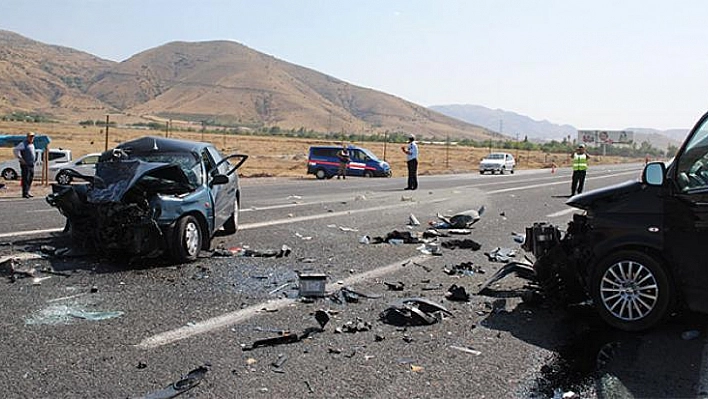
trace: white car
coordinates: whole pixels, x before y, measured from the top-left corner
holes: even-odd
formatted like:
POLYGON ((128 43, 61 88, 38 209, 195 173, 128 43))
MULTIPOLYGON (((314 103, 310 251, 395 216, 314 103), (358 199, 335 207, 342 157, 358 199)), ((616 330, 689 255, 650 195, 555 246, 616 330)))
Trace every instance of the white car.
MULTIPOLYGON (((5 161, 0 163, 0 175, 6 180, 15 180, 19 178, 20 174, 20 165, 17 159, 5 161)), ((49 167, 59 164, 71 161, 72 157, 71 150, 61 149, 54 149, 50 148, 48 155, 48 163, 49 167)), ((43 155, 43 150, 36 150, 35 157, 36 157, 36 161, 34 169, 35 173, 35 179, 39 179, 42 175, 43 155)))
POLYGON ((88 176, 95 176, 96 164, 97 164, 101 153, 90 153, 79 158, 72 162, 54 165, 49 167, 49 178, 56 180, 56 182, 63 185, 69 184, 73 181, 72 172, 74 172, 88 176))
POLYGON ((479 170, 480 174, 483 174, 488 171, 493 174, 497 172, 503 174, 508 171, 513 174, 515 167, 515 159, 510 153, 491 153, 486 156, 480 161, 479 170))

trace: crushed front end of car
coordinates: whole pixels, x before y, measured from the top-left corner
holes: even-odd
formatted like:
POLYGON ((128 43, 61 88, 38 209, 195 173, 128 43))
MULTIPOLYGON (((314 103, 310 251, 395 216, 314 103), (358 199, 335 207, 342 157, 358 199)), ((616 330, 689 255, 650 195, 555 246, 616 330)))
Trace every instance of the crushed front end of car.
POLYGON ((158 224, 160 217, 162 196, 180 196, 194 190, 183 171, 177 165, 147 162, 136 159, 129 159, 111 154, 104 154, 103 158, 108 158, 98 163, 95 177, 81 176, 89 183, 73 185, 52 185, 53 192, 47 196, 47 202, 58 209, 67 219, 67 231, 71 236, 73 245, 87 251, 93 251, 110 255, 129 254, 133 256, 152 257, 159 255, 168 247, 167 238, 169 225, 162 222, 158 224))

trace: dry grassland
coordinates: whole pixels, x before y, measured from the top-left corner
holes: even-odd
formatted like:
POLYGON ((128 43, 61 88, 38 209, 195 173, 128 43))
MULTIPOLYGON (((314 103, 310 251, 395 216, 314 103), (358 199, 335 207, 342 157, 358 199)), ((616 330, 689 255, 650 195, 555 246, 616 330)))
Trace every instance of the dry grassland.
MULTIPOLYGON (((250 157, 240 170, 242 177, 294 177, 314 179, 313 175, 306 175, 308 148, 312 145, 339 145, 339 142, 276 137, 248 136, 211 133, 194 133, 175 131, 170 133, 170 137, 211 142, 224 153, 238 152, 248 154, 250 157)), ((105 146, 105 131, 98 127, 84 127, 67 124, 31 124, 11 122, 0 122, 0 134, 23 134, 31 130, 51 137, 51 147, 71 148, 74 159, 87 153, 103 151, 105 146)), ((419 175, 476 172, 480 158, 489 152, 489 148, 477 148, 450 146, 419 143, 419 175)), ((522 151, 510 150, 517 159, 517 169, 549 167, 553 161, 560 167, 570 165, 568 154, 546 154, 536 151, 522 151)), ((127 140, 147 135, 159 135, 164 136, 165 132, 111 127, 109 131, 108 149, 127 140)), ((407 175, 405 157, 400 148, 402 144, 387 143, 385 159, 390 163, 394 176, 403 176, 407 175)), ((642 161, 637 159, 594 156, 591 164, 603 164, 642 161)), ((363 142, 354 144, 368 148, 383 160, 384 157, 384 143, 363 142)), ((12 159, 11 148, 0 148, 0 160, 12 159)))

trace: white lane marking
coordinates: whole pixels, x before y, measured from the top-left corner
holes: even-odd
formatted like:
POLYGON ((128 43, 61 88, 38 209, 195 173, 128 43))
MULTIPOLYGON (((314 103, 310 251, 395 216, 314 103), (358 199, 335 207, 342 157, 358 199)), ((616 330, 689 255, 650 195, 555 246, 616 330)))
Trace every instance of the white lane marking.
POLYGON ((358 209, 334 212, 304 216, 253 223, 239 225, 239 230, 245 230, 271 226, 298 222, 322 219, 346 215, 369 212, 372 212, 401 207, 402 206, 410 206, 414 204, 432 203, 443 202, 449 200, 449 198, 444 198, 431 201, 409 202, 398 203, 391 205, 386 205, 369 208, 358 209))
MULTIPOLYGON (((143 349, 151 349, 195 336, 231 326, 247 320, 256 315, 264 308, 273 309, 281 309, 287 306, 298 304, 295 299, 285 298, 284 299, 268 300, 237 311, 227 313, 187 326, 164 332, 142 340, 136 347, 143 349)), ((426 255, 421 255, 400 261, 343 279, 342 284, 336 283, 327 284, 326 290, 331 291, 341 287, 354 284, 362 281, 376 278, 398 270, 411 262, 422 263, 433 257, 426 255)))
MULTIPOLYGON (((524 186, 515 187, 503 189, 495 190, 487 192, 488 195, 496 194, 515 191, 530 189, 545 187, 553 185, 568 184, 568 181, 559 181, 561 182, 550 183, 536 184, 524 186)), ((632 171, 630 172, 626 172, 603 176, 593 176, 593 179, 600 179, 611 178, 623 175, 634 174, 636 175, 636 171, 632 171)))
POLYGON ((5 238, 19 236, 34 235, 50 233, 59 232, 63 231, 64 228, 55 228, 51 229, 33 230, 28 231, 24 231, 5 233, 0 233, 0 238, 5 238))
POLYGON ((574 208, 569 208, 571 209, 567 209, 560 211, 547 215, 545 216, 548 218, 553 218, 563 216, 581 210, 574 208))
POLYGON ((38 210, 30 210, 26 212, 28 213, 35 213, 52 212, 59 212, 55 209, 42 209, 38 210))

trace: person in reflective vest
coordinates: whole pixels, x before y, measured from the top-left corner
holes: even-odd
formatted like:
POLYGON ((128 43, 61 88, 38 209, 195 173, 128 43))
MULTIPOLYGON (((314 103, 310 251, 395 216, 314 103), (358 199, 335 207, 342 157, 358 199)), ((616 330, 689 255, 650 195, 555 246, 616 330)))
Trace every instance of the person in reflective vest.
POLYGON ((582 193, 584 186, 588 164, 589 155, 585 152, 585 144, 579 144, 575 152, 571 156, 573 173, 572 173, 571 196, 582 193))

